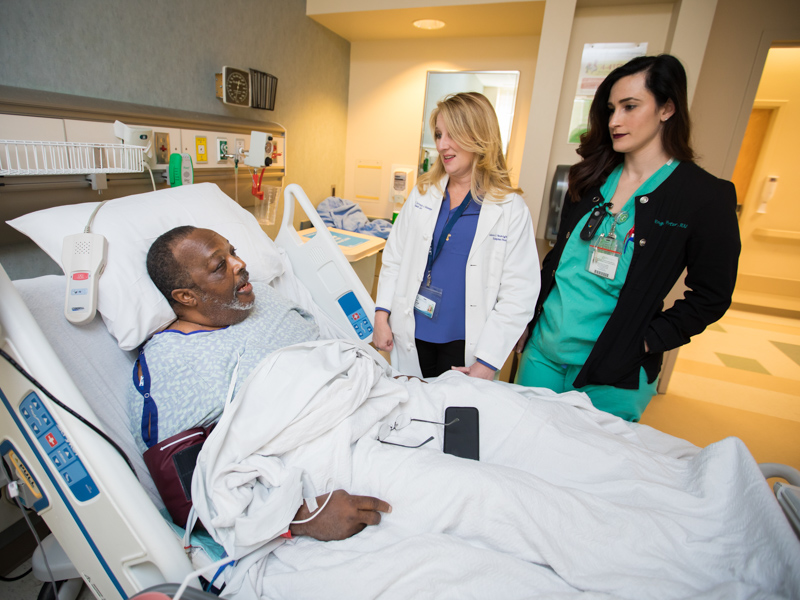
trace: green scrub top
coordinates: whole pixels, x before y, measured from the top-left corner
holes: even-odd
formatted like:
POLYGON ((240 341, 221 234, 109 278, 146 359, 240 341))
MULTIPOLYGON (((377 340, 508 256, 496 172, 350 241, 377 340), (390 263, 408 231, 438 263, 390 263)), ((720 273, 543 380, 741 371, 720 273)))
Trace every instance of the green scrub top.
MULTIPOLYGON (((600 234, 608 235, 616 218, 611 215, 605 217, 591 241, 583 241, 579 235, 571 235, 566 244, 556 272, 553 287, 543 306, 543 312, 534 330, 531 341, 544 356, 555 363, 565 365, 583 365, 616 306, 620 291, 625 282, 633 253, 633 237, 631 233, 635 219, 635 197, 651 193, 659 187, 673 172, 680 161, 671 159, 642 184, 619 211, 615 231, 621 253, 614 280, 593 274, 586 269, 590 253, 590 246, 597 244, 600 234), (627 220, 622 221, 620 216, 627 212, 627 220)), ((621 163, 610 174, 599 191, 603 199, 612 198, 616 190, 623 167, 621 163)), ((581 232, 590 215, 591 210, 578 223, 572 233, 581 232)))

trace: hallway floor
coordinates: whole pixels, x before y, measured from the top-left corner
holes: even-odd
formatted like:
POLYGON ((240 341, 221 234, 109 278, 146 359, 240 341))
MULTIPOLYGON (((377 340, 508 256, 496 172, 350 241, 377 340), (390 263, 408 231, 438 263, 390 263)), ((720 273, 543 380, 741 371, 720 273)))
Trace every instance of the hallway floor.
POLYGON ((680 350, 667 393, 653 399, 644 414, 641 421, 660 430, 685 439, 699 446, 704 446, 729 436, 736 436, 743 440, 758 462, 779 462, 800 469, 800 320, 729 309, 724 317, 680 350))

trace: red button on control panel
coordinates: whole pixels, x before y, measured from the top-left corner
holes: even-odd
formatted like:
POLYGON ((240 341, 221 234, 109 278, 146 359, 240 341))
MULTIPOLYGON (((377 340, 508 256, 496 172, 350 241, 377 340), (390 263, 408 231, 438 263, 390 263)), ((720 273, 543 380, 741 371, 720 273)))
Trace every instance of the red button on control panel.
POLYGON ((90 277, 88 273, 74 273, 72 276, 73 280, 86 280, 90 277))
POLYGON ((55 447, 58 443, 56 439, 53 435, 54 434, 47 434, 49 435, 45 436, 47 441, 51 447, 55 447))

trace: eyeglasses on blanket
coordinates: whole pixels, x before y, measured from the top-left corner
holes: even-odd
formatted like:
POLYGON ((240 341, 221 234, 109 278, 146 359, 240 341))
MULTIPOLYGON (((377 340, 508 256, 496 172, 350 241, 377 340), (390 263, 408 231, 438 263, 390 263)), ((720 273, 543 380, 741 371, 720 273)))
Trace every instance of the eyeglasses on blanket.
POLYGON ((406 427, 412 422, 420 422, 439 425, 446 427, 459 421, 458 417, 449 422, 438 422, 426 420, 411 418, 404 414, 400 414, 393 425, 386 423, 379 428, 376 440, 385 444, 409 448, 418 448, 433 440, 435 436, 430 437, 418 445, 408 445, 390 442, 385 440, 393 431, 397 431, 406 427))

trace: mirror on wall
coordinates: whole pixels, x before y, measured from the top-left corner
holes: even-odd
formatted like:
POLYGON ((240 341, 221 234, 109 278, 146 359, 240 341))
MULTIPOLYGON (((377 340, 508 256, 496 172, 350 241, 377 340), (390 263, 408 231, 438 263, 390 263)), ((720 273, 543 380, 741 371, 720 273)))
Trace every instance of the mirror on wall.
POLYGON ((519 71, 468 71, 448 72, 428 71, 427 78, 419 159, 419 174, 426 172, 437 158, 437 151, 429 123, 431 113, 439 101, 450 94, 462 92, 479 92, 486 96, 494 107, 498 117, 503 147, 503 154, 507 154, 513 119, 519 76, 519 71))

